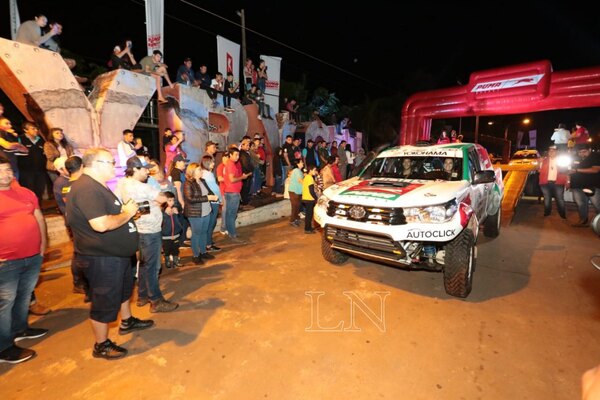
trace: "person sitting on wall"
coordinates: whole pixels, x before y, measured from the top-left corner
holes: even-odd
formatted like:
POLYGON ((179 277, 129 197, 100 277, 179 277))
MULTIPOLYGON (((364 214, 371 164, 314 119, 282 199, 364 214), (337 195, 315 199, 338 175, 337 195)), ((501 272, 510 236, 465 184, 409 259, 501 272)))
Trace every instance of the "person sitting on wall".
POLYGON ((169 86, 169 87, 173 88, 174 86, 169 77, 167 70, 168 66, 162 62, 163 56, 161 50, 154 50, 152 55, 144 57, 140 62, 144 72, 151 75, 155 77, 156 81, 157 92, 158 98, 158 102, 162 104, 167 103, 167 101, 164 97, 162 91, 162 79, 160 78, 165 78, 169 86))
POLYGON ((135 58, 131 52, 132 46, 132 40, 126 40, 123 46, 117 45, 113 48, 113 53, 108 63, 108 65, 111 70, 118 69, 123 69, 135 71, 142 71, 142 66, 136 62, 135 58))
POLYGON ((47 26, 48 22, 47 17, 42 14, 37 14, 34 18, 34 20, 30 20, 25 22, 20 25, 17 32, 16 41, 22 43, 34 46, 40 46, 45 43, 54 36, 62 33, 62 27, 60 24, 56 24, 46 33, 42 37, 41 29, 47 26))

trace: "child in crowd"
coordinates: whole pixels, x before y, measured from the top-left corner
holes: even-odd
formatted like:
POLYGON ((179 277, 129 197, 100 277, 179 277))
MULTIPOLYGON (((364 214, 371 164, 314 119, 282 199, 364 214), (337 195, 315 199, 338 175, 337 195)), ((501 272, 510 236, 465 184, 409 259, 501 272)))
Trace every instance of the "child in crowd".
POLYGON ((168 191, 164 192, 168 200, 162 205, 163 214, 162 233, 162 242, 166 268, 173 268, 179 266, 179 255, 180 239, 183 232, 183 226, 181 220, 181 213, 178 207, 175 203, 175 197, 174 193, 168 191))

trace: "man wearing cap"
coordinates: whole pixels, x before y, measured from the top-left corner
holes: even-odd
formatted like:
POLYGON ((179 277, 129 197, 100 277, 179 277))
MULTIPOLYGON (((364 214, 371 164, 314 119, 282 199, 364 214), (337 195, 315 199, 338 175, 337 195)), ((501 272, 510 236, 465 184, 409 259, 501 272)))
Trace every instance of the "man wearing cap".
POLYGON ((115 193, 125 204, 132 199, 138 206, 138 212, 135 219, 135 223, 139 234, 139 249, 138 296, 137 305, 141 307, 150 303, 150 312, 168 312, 176 309, 179 305, 165 300, 160 289, 159 281, 160 259, 162 243, 162 212, 159 205, 167 201, 166 196, 157 189, 146 183, 148 176, 148 169, 139 157, 135 156, 127 160, 127 167, 125 171, 125 177, 119 180, 115 193))
POLYGON ((133 275, 131 265, 131 256, 137 251, 138 234, 133 218, 137 214, 138 206, 133 200, 123 204, 107 186, 107 182, 115 177, 115 160, 108 150, 97 148, 87 149, 83 157, 84 174, 72 186, 66 202, 66 220, 73 233, 74 243, 74 250, 77 254, 77 268, 82 270, 89 284, 89 292, 91 299, 90 318, 96 341, 92 355, 97 358, 114 359, 124 357, 128 351, 108 339, 109 324, 117 319, 119 312, 122 316, 118 334, 125 335, 137 330, 147 329, 154 325, 153 320, 141 320, 132 316, 129 300, 133 290, 133 275))
POLYGON ((555 199, 559 215, 562 219, 566 219, 566 211, 564 197, 564 188, 568 178, 566 174, 560 171, 557 161, 558 150, 556 146, 550 146, 548 150, 548 155, 541 161, 539 176, 539 184, 544 197, 544 216, 548 216, 551 214, 552 202, 552 196, 555 199))
POLYGON ((196 80, 194 72, 192 68, 192 59, 188 57, 184 59, 184 60, 182 65, 178 69, 176 78, 176 82, 182 84, 189 86, 199 86, 199 82, 196 80))
POLYGON ((588 143, 580 143, 575 146, 578 159, 574 161, 573 165, 569 172, 570 176, 568 184, 572 191, 574 199, 578 207, 579 221, 571 226, 578 227, 586 227, 588 224, 588 202, 591 201, 598 214, 600 211, 600 156, 598 153, 592 153, 588 143))
POLYGON ((557 128, 555 128, 554 132, 551 138, 558 151, 566 150, 568 146, 568 141, 570 137, 570 132, 566 129, 566 125, 563 123, 559 123, 557 128))

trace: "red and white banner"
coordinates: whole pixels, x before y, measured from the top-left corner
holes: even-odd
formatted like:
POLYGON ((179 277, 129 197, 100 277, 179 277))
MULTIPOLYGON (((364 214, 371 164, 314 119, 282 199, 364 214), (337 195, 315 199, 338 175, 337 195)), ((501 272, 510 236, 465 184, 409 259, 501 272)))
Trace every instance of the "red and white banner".
POLYGON ((239 82, 240 54, 240 45, 225 38, 217 35, 217 43, 218 71, 223 74, 225 80, 228 72, 233 73, 234 81, 239 82))
POLYGON ((11 34, 11 38, 13 41, 16 40, 17 32, 18 28, 21 24, 20 19, 18 8, 16 0, 10 0, 10 12, 11 34))
POLYGON ((265 102, 270 106, 271 113, 275 114, 279 112, 280 74, 281 76, 281 62, 282 58, 273 56, 261 55, 260 58, 265 61, 265 65, 267 66, 267 74, 268 78, 266 84, 265 102))
POLYGON ((148 55, 152 54, 154 50, 160 50, 164 54, 163 47, 164 49, 164 0, 146 0, 146 22, 148 55))

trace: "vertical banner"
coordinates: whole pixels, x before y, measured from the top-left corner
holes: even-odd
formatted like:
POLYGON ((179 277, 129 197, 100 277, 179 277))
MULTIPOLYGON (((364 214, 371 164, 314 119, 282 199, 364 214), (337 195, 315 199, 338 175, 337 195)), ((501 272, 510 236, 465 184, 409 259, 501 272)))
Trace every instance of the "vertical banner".
POLYGON ((266 85, 265 101, 270 107, 271 113, 274 114, 278 113, 280 108, 279 103, 280 82, 281 62, 282 58, 273 56, 261 55, 260 58, 265 61, 265 65, 267 66, 267 74, 268 78, 266 85))
POLYGON ((517 133, 517 142, 516 149, 520 149, 521 147, 523 137, 524 133, 524 132, 519 130, 517 133))
POLYGON ((240 60, 240 45, 225 38, 217 35, 217 50, 218 64, 217 62, 218 72, 222 73, 225 80, 228 72, 233 73, 234 81, 240 82, 239 76, 240 60))
POLYGON ((531 149, 535 149, 537 144, 537 130, 530 130, 529 133, 529 148, 531 149))
POLYGON ((146 22, 148 55, 151 55, 154 50, 160 50, 164 54, 163 47, 164 49, 164 0, 145 0, 146 4, 146 22))
POLYGON ((17 2, 16 0, 10 0, 10 12, 11 34, 11 38, 14 42, 15 39, 16 41, 17 31, 21 23, 18 9, 17 2))

